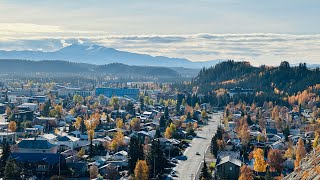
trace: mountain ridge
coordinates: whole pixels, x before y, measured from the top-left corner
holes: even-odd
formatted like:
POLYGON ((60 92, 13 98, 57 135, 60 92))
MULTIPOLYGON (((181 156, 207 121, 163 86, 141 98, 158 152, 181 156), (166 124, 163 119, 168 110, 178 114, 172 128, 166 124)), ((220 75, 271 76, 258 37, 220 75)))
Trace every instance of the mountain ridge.
MULTIPOLYGON (((103 65, 96 65, 84 63, 79 63, 57 60, 50 60, 36 61, 28 60, 6 59, 0 59, 0 73, 34 73, 38 72, 51 73, 89 73, 104 74, 122 76, 140 76, 165 77, 179 77, 185 76, 172 68, 166 67, 142 66, 132 66, 119 63, 114 63, 103 65)), ((189 69, 190 71, 193 69, 189 69)))
POLYGON ((60 60, 73 62, 86 63, 101 65, 113 63, 120 63, 129 65, 148 66, 173 67, 198 68, 208 67, 213 66, 224 60, 198 61, 194 62, 184 58, 171 58, 164 56, 153 56, 149 55, 117 50, 113 48, 109 48, 104 46, 94 45, 91 46, 87 45, 72 44, 56 51, 49 52, 24 50, 22 51, 12 51, 0 50, 0 59, 21 59, 38 61, 43 60, 60 60))

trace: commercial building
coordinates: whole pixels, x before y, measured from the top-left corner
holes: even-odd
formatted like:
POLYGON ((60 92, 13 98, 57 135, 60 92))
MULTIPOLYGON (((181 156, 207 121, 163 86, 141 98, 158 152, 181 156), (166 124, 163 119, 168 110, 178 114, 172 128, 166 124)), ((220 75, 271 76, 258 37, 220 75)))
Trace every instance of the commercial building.
POLYGON ((107 97, 117 96, 122 97, 129 97, 133 99, 137 99, 139 95, 140 92, 138 88, 115 88, 99 87, 101 88, 96 88, 95 92, 96 96, 101 95, 101 94, 107 97))

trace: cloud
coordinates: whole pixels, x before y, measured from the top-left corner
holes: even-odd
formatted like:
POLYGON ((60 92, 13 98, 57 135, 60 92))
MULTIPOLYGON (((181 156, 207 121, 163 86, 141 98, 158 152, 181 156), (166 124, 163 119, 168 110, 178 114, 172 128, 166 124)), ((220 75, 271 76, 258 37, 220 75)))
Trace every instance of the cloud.
POLYGON ((0 26, 0 49, 9 50, 33 50, 54 51, 73 44, 77 44, 92 45, 96 44, 114 48, 120 50, 148 54, 155 56, 163 56, 185 58, 195 61, 211 60, 218 59, 224 59, 247 60, 255 64, 268 64, 272 65, 279 64, 280 61, 287 60, 294 63, 304 60, 310 63, 319 63, 320 55, 320 34, 304 35, 264 33, 230 34, 213 34, 207 33, 183 35, 160 35, 156 34, 136 35, 120 35, 97 31, 79 31, 67 30, 57 26, 53 26, 30 24, 16 24, 18 28, 12 25, 0 26))

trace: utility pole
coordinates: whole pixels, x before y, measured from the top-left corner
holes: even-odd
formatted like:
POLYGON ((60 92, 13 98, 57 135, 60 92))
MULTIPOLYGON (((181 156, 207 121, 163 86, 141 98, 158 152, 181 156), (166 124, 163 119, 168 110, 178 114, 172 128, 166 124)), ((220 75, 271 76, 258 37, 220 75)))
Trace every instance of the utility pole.
POLYGON ((154 173, 153 171, 154 175, 154 179, 155 177, 155 167, 156 169, 155 164, 155 155, 154 157, 154 173))
POLYGON ((61 156, 60 158, 60 153, 59 156, 59 178, 61 173, 60 174, 61 171, 61 169, 60 164, 61 166, 60 160, 61 156))

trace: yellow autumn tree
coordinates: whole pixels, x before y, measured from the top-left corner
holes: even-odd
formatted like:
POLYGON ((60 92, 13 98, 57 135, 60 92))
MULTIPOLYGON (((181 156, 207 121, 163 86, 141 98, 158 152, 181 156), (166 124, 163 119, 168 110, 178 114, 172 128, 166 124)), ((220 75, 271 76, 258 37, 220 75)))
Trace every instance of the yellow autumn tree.
POLYGON ((87 131, 88 135, 88 140, 92 141, 94 138, 94 129, 90 129, 87 131))
POLYGON ((130 122, 130 126, 132 130, 137 131, 141 130, 140 129, 140 119, 138 118, 133 118, 130 122))
POLYGON ((76 129, 79 130, 81 126, 82 118, 81 117, 77 117, 75 122, 73 124, 76 129))
POLYGON ((302 138, 299 138, 297 145, 296 154, 296 159, 294 163, 296 169, 300 164, 301 160, 306 156, 306 151, 304 146, 304 142, 303 142, 302 138))
POLYGON ((165 136, 165 138, 170 139, 172 137, 172 133, 170 127, 167 127, 164 134, 165 136))
POLYGON ((149 169, 147 164, 145 160, 138 160, 135 167, 134 171, 135 179, 138 180, 148 180, 149 178, 149 169))
POLYGON ((81 148, 78 152, 78 154, 77 152, 78 157, 83 157, 85 155, 85 151, 84 148, 81 148))
POLYGON ((319 134, 317 132, 316 135, 313 141, 313 148, 316 149, 318 145, 319 138, 319 134))
POLYGON ((122 119, 118 118, 117 117, 116 123, 116 127, 121 129, 122 127, 123 129, 124 124, 122 119))
POLYGON ((267 163, 266 162, 264 159, 264 154, 262 149, 261 148, 257 148, 253 151, 254 163, 254 170, 257 172, 266 172, 267 163))
POLYGON ((15 121, 10 121, 8 125, 8 127, 11 132, 15 132, 17 128, 17 125, 15 121))
POLYGON ((72 108, 69 112, 70 114, 74 116, 75 114, 75 108, 72 108))
POLYGON ((249 180, 253 179, 253 173, 251 169, 248 165, 243 165, 240 170, 240 178, 239 176, 238 180, 249 180))

